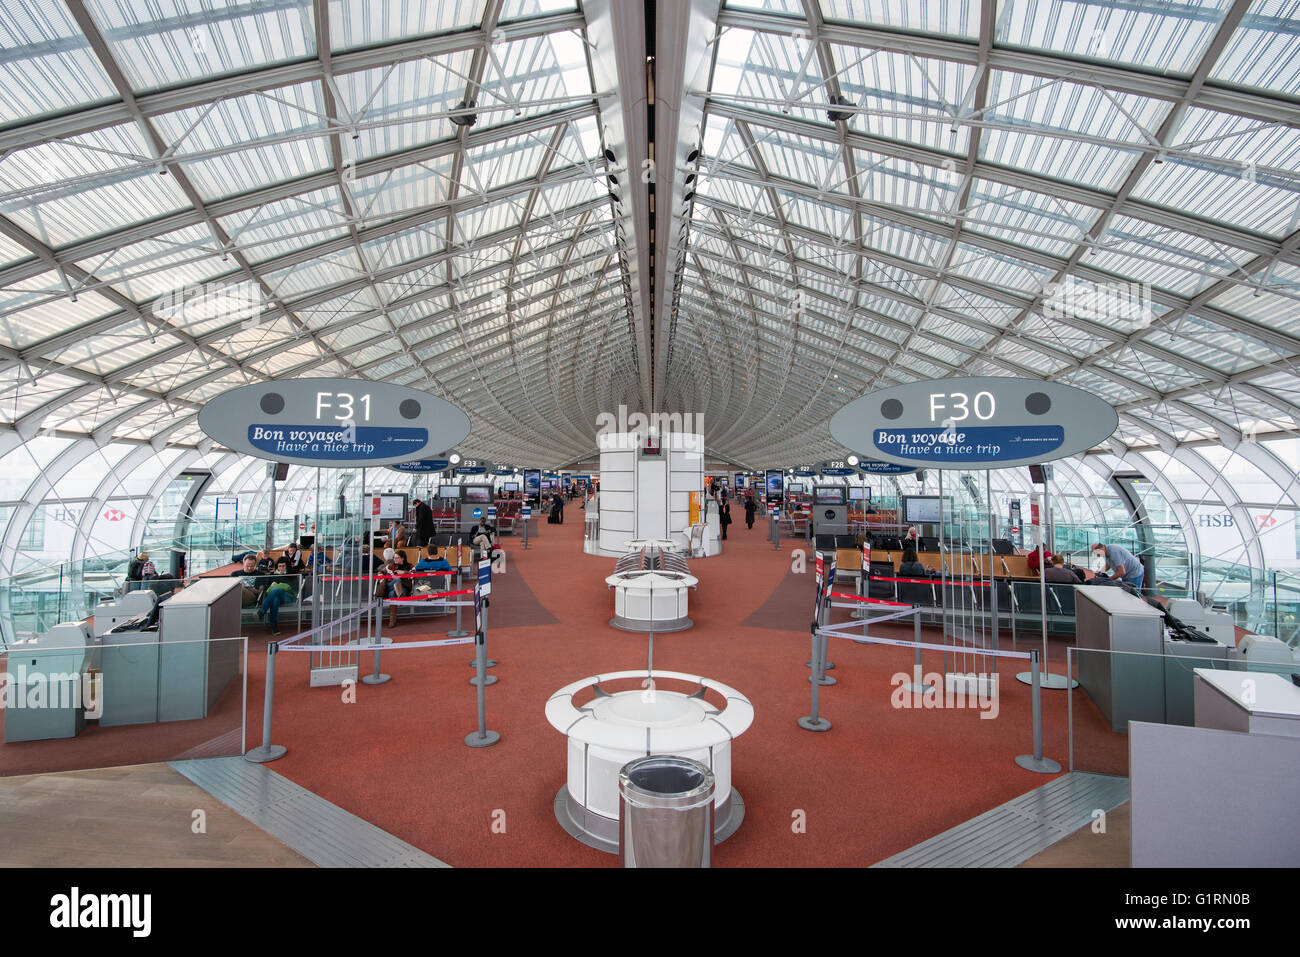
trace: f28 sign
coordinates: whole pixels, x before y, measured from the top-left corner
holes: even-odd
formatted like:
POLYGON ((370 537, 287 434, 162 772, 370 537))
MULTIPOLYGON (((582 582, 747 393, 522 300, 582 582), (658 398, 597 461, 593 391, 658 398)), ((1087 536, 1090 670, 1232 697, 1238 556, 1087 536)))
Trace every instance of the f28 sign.
POLYGON ((1063 384, 1033 380, 994 377, 990 378, 957 378, 914 382, 864 396, 848 404, 830 419, 830 433, 843 446, 860 450, 872 458, 906 466, 948 468, 999 468, 1040 463, 1087 451, 1110 436, 1118 426, 1118 415, 1109 404, 1088 392, 1063 384))

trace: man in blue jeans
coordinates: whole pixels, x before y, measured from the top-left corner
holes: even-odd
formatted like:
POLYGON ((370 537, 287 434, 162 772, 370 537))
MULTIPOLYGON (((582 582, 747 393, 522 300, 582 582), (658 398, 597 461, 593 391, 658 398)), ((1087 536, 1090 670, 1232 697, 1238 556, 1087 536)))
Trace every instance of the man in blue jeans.
POLYGON ((1144 566, 1132 553, 1121 545, 1097 543, 1092 546, 1092 554, 1105 562, 1105 571, 1110 572, 1111 579, 1118 579, 1140 590, 1143 586, 1145 571, 1144 566))
POLYGON ((289 574, 287 562, 282 558, 276 562, 275 573, 265 591, 257 615, 259 620, 266 618, 273 636, 281 634, 278 628, 279 609, 282 605, 293 602, 296 597, 295 587, 297 582, 297 576, 289 574))

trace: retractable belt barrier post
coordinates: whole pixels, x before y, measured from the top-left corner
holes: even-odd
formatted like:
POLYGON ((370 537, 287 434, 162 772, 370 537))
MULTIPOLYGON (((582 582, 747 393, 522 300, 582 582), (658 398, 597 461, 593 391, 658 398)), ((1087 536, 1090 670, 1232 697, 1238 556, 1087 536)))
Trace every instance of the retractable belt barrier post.
POLYGON ((482 607, 476 609, 480 624, 481 644, 476 642, 476 655, 470 666, 476 668, 477 674, 468 681, 473 685, 484 683, 488 685, 495 684, 498 679, 493 675, 484 675, 483 669, 495 666, 498 662, 487 657, 487 631, 486 627, 488 598, 491 592, 491 558, 479 560, 476 570, 477 577, 475 590, 476 598, 482 598, 482 607))
POLYGON ((524 504, 521 508, 521 518, 523 529, 523 533, 522 548, 526 550, 530 548, 528 536, 529 523, 531 516, 531 507, 524 504))
POLYGON ((478 729, 465 737, 465 744, 470 747, 477 748, 492 746, 500 740, 500 733, 486 728, 485 693, 486 686, 495 681, 495 677, 486 675, 486 652, 487 608, 489 601, 481 586, 476 584, 474 591, 475 597, 476 629, 475 643, 476 647, 477 673, 475 679, 470 679, 476 688, 476 696, 478 729))
POLYGON ((361 681, 372 686, 384 683, 390 680, 391 676, 380 672, 380 654, 384 642, 382 634, 383 610, 382 603, 378 603, 376 619, 376 627, 372 637, 375 644, 373 655, 373 670, 371 674, 362 676, 361 681))
MULTIPOLYGON (((951 649, 949 645, 920 642, 920 607, 898 602, 829 591, 827 598, 840 598, 871 605, 892 606, 895 610, 874 619, 865 618, 834 625, 814 626, 814 657, 819 663, 825 656, 829 636, 844 638, 859 644, 882 644, 915 648, 918 674, 920 667, 920 653, 922 648, 948 653, 951 649), (913 618, 916 640, 911 642, 868 635, 868 625, 906 617, 913 618), (860 626, 862 634, 853 634, 849 630, 860 626)), ((1041 690, 1038 650, 1028 653, 994 650, 986 653, 995 658, 1029 659, 1031 663, 1031 711, 1033 754, 1017 756, 1014 760, 1018 766, 1037 773, 1054 774, 1061 770, 1061 765, 1054 760, 1043 756, 1041 690)), ((810 679, 812 715, 799 718, 796 723, 807 731, 823 731, 831 728, 830 721, 819 714, 819 683, 810 679)), ((846 604, 838 607, 853 607, 846 604)))
POLYGON ((272 641, 267 644, 267 661, 265 685, 263 721, 263 736, 261 746, 249 750, 244 756, 246 760, 252 763, 268 763, 283 757, 287 750, 284 746, 271 744, 274 685, 275 659, 279 642, 272 641))
MULTIPOLYGON (((462 618, 461 605, 457 604, 455 613, 456 619, 454 630, 448 632, 447 636, 453 638, 466 637, 470 634, 462 628, 462 618)), ((456 570, 456 590, 460 592, 462 585, 462 567, 461 552, 463 539, 458 537, 456 541, 456 555, 457 559, 456 570)))

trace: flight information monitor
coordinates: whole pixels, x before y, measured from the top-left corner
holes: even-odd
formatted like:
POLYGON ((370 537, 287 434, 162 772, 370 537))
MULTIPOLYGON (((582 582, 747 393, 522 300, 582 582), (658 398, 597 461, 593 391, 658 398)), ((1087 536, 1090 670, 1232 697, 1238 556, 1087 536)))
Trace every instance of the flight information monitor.
POLYGON ((516 493, 520 491, 520 484, 517 482, 506 482, 503 486, 504 491, 508 493, 516 493))
POLYGON ((937 496, 905 496, 903 500, 904 521, 910 524, 937 524, 941 522, 941 499, 937 496))
POLYGON ((460 485, 439 485, 438 497, 446 499, 458 499, 460 496, 460 485))
POLYGON ((804 483, 798 482, 790 482, 787 487, 787 491, 791 494, 804 494, 806 490, 804 483))
POLYGON ((846 505, 846 489, 842 486, 817 486, 814 492, 814 503, 820 505, 846 505))
POLYGON ((467 503, 482 504, 491 503, 491 488, 488 486, 463 486, 463 501, 467 503))
POLYGON ((864 486, 850 486, 848 489, 848 497, 850 501, 870 501, 870 490, 864 486))

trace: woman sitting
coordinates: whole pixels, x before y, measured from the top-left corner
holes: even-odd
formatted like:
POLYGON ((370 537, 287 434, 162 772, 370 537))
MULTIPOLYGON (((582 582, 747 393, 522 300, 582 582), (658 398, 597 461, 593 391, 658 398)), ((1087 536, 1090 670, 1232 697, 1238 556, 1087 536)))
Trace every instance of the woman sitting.
MULTIPOLYGON (((383 554, 383 563, 375 572, 376 577, 374 595, 375 599, 402 598, 409 594, 410 579, 395 576, 405 575, 411 570, 404 554, 388 547, 383 554)), ((396 604, 390 604, 388 626, 395 626, 397 610, 396 604)))
POLYGON ((928 578, 928 570, 918 559, 917 553, 914 548, 908 546, 903 549, 901 562, 898 568, 899 576, 905 578, 928 578))

